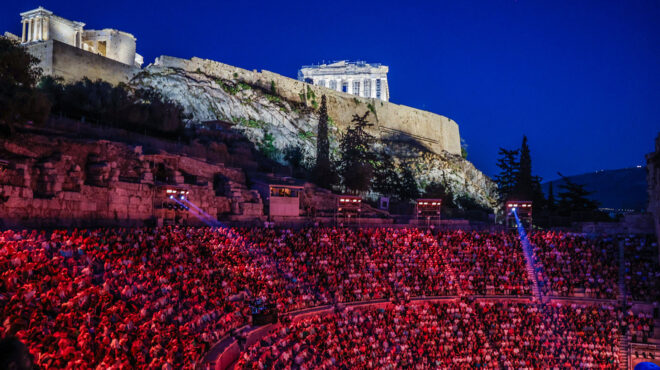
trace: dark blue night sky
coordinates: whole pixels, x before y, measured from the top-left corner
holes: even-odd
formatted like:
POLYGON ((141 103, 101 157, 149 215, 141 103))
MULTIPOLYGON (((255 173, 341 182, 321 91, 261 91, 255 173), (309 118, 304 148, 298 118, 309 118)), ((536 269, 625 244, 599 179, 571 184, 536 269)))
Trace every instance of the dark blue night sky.
POLYGON ((555 179, 557 170, 566 175, 645 164, 644 154, 653 150, 653 140, 660 130, 660 0, 591 1, 527 0, 427 2, 401 1, 214 1, 210 2, 158 1, 27 1, 3 2, 0 18, 0 31, 20 32, 20 12, 42 6, 65 18, 85 22, 87 28, 116 28, 134 34, 146 65, 162 54, 188 58, 194 56, 211 59, 249 69, 266 69, 295 78, 300 65, 342 59, 380 62, 390 66, 389 82, 392 101, 442 114, 458 122, 461 134, 468 145, 469 159, 489 176, 496 173, 496 155, 499 147, 513 148, 519 146, 523 134, 528 135, 535 172, 546 180, 555 179))

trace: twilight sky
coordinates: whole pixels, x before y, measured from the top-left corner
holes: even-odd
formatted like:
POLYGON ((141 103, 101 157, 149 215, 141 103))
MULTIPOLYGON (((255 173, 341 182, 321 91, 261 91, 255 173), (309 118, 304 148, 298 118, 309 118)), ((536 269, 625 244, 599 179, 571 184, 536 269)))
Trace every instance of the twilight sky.
POLYGON ((392 102, 428 110, 454 119, 459 125, 461 135, 468 145, 469 160, 490 176, 498 172, 495 164, 499 147, 519 147, 523 133, 529 137, 534 172, 547 180, 555 179, 557 170, 566 175, 645 164, 644 154, 652 151, 654 139, 660 128, 660 0, 592 0, 376 1, 170 1, 126 1, 98 2, 91 0, 42 1, 24 0, 4 3, 0 15, 0 32, 9 31, 20 35, 20 12, 42 6, 65 18, 84 22, 91 29, 114 28, 135 34, 139 51, 145 58, 145 66, 161 54, 187 58, 194 56, 211 59, 248 69, 265 69, 295 78, 300 65, 344 59, 383 63, 390 66, 389 81, 392 102))

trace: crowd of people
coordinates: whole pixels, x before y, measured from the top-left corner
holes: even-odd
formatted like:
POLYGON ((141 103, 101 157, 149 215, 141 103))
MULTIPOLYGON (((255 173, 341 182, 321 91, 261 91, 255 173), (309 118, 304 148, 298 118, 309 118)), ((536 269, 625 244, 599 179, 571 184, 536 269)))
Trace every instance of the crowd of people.
POLYGON ((232 301, 231 297, 245 286, 238 282, 269 272, 265 271, 254 272, 247 269, 252 257, 243 251, 239 238, 232 238, 226 231, 205 229, 103 229, 94 231, 53 232, 50 236, 43 232, 4 232, 0 237, 0 336, 14 336, 28 345, 37 365, 46 368, 125 367, 179 367, 196 359, 228 331, 245 323, 249 309, 242 301, 232 301))
MULTIPOLYGON (((420 229, 370 228, 310 228, 299 230, 251 228, 247 229, 168 227, 131 229, 107 228, 93 230, 0 232, 0 338, 15 337, 27 345, 39 366, 47 368, 124 367, 174 368, 191 367, 217 341, 235 329, 251 322, 251 302, 259 301, 275 307, 281 313, 345 302, 379 300, 407 303, 411 297, 434 296, 532 295, 532 289, 525 267, 525 258, 515 233, 454 231, 436 233, 420 229)), ((538 306, 488 306, 463 302, 451 307, 459 316, 449 317, 436 306, 425 307, 426 314, 410 306, 400 306, 373 319, 383 324, 432 319, 437 327, 466 325, 461 336, 473 330, 487 332, 489 340, 478 345, 491 346, 473 353, 476 344, 428 334, 431 342, 415 343, 416 352, 442 342, 446 351, 464 353, 458 365, 485 363, 487 353, 491 361, 518 364, 543 360, 543 354, 577 362, 569 353, 531 351, 527 354, 490 352, 529 335, 528 321, 538 316, 538 306), (510 323, 508 329, 495 327, 500 320, 510 323), (472 320, 458 325, 464 314, 472 320)), ((532 236, 552 289, 569 295, 582 286, 599 296, 609 296, 610 282, 617 277, 598 256, 610 262, 609 239, 590 240, 567 234, 540 233, 532 236)), ((384 358, 401 365, 416 359, 400 348, 392 353, 395 343, 388 340, 384 358)), ((631 333, 646 339, 653 324, 643 317, 631 322, 631 333)), ((641 283, 637 274, 630 274, 630 285, 649 292, 651 282, 641 283)), ((350 313, 340 313, 330 318, 313 319, 332 328, 333 322, 350 313)), ((449 360, 424 354, 428 365, 449 360)), ((284 360, 313 361, 301 352, 284 360)), ((554 346, 555 337, 543 337, 542 346, 554 346)), ((555 316, 567 315, 565 308, 553 308, 555 316)), ((590 323, 594 328, 603 314, 598 313, 590 323)), ((597 347, 600 354, 589 361, 601 361, 603 348, 597 347)), ((411 322, 408 330, 426 330, 411 322)), ((636 269, 641 261, 632 261, 630 267, 636 269)), ((532 324, 548 321, 544 315, 532 324)), ((251 356, 261 351, 252 348, 251 356)))
POLYGON ((545 295, 564 296, 574 296, 578 294, 593 298, 615 299, 619 293, 618 283, 619 275, 618 248, 616 239, 612 237, 589 238, 581 235, 557 231, 533 232, 529 237, 533 247, 536 260, 536 267, 542 271, 539 277, 545 295))
POLYGON ((428 230, 412 229, 389 229, 385 228, 363 229, 312 228, 298 231, 271 229, 254 229, 243 231, 245 237, 266 254, 271 262, 288 275, 295 276, 303 286, 310 287, 310 296, 320 298, 320 302, 333 302, 358 301, 392 297, 441 296, 462 294, 475 295, 497 294, 512 295, 530 295, 532 290, 525 267, 525 262, 519 242, 515 234, 507 233, 446 232, 435 235, 428 230))
POLYGON ((429 368, 592 368, 616 369, 619 364, 619 323, 621 311, 610 306, 549 305, 542 308, 536 304, 479 302, 460 301, 451 303, 399 304, 384 308, 345 309, 325 316, 318 316, 294 322, 265 337, 242 353, 236 365, 237 369, 339 368, 343 369, 362 368, 410 368, 414 365, 429 368))
POLYGON ((660 266, 658 262, 658 246, 651 236, 633 236, 624 236, 623 241, 625 249, 625 281, 627 291, 634 301, 656 302, 660 302, 660 266))

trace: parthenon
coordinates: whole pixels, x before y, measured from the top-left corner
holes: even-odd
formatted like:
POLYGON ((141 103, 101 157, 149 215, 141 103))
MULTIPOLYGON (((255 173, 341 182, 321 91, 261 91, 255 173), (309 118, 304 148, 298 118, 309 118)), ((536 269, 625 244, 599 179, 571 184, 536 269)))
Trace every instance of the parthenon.
POLYGON ((371 64, 361 61, 356 62, 340 61, 329 64, 303 66, 298 73, 298 79, 305 82, 362 97, 371 98, 376 98, 385 101, 389 101, 389 90, 387 80, 388 67, 380 64, 371 64))

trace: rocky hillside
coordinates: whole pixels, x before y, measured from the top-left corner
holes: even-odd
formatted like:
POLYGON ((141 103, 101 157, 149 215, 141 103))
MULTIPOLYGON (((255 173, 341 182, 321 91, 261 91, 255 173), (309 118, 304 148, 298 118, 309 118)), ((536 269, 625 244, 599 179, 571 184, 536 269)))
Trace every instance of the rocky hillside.
MULTIPOLYGON (((236 128, 244 133, 255 145, 274 159, 284 163, 284 153, 289 146, 300 147, 306 155, 308 162, 313 163, 315 154, 316 130, 318 119, 318 102, 301 92, 301 101, 284 97, 292 94, 284 94, 275 86, 268 87, 248 83, 237 74, 230 78, 205 73, 198 69, 194 71, 160 65, 149 65, 130 82, 135 87, 149 87, 160 91, 164 96, 181 104, 192 124, 208 121, 220 120, 234 122, 236 128)), ((484 206, 491 208, 495 206, 495 185, 491 180, 462 157, 444 152, 435 153, 407 137, 403 141, 395 135, 390 135, 385 138, 381 135, 379 145, 384 147, 393 154, 397 163, 408 162, 415 171, 421 189, 433 182, 442 182, 456 194, 463 194, 484 206)), ((344 117, 337 119, 330 111, 330 135, 331 149, 335 151, 340 133, 350 123, 344 117)), ((376 109, 368 108, 376 113, 376 109)))

